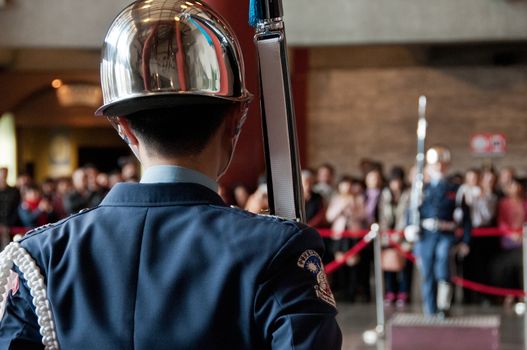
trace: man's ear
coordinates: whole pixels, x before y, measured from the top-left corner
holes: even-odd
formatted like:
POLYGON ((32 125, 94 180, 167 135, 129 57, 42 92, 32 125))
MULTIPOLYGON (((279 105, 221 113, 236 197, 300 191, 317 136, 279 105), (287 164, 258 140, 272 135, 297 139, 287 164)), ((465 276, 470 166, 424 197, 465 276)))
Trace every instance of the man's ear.
POLYGON ((226 129, 229 133, 228 137, 232 138, 237 137, 241 131, 246 118, 247 112, 247 106, 245 103, 241 103, 232 106, 226 117, 226 129))
POLYGON ((117 117, 117 124, 118 132, 121 137, 124 141, 130 145, 134 145, 137 146, 138 144, 138 140, 129 123, 127 119, 123 117, 117 117))

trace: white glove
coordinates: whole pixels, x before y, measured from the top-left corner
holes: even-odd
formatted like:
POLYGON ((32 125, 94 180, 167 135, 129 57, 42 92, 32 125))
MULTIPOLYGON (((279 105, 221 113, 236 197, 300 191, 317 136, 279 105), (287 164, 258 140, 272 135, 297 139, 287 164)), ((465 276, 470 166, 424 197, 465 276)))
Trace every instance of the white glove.
POLYGON ((406 226, 404 230, 404 235, 406 240, 411 243, 415 242, 419 240, 420 227, 416 225, 408 225, 410 226, 406 226))

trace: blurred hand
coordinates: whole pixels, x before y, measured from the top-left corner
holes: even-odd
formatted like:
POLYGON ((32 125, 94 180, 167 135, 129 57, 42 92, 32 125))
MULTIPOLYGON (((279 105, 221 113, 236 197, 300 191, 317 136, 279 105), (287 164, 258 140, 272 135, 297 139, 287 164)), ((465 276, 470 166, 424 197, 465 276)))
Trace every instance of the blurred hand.
POLYGON ((53 209, 51 203, 46 199, 42 199, 39 203, 38 208, 40 211, 45 212, 51 212, 53 209))
POLYGON ((469 245, 463 242, 457 245, 457 254, 462 258, 466 257, 470 252, 470 248, 469 245))
POLYGON ((411 243, 415 242, 419 239, 420 227, 416 225, 410 225, 404 228, 404 235, 406 240, 411 243))

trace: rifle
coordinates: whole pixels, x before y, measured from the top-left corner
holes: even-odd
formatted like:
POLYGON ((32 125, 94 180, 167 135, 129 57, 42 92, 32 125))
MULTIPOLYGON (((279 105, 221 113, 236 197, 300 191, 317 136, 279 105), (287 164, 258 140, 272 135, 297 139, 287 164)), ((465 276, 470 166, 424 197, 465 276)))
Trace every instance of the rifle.
POLYGON ((305 221, 305 211, 302 188, 293 99, 291 89, 283 14, 282 0, 250 0, 250 24, 255 27, 256 33, 254 39, 258 54, 262 120, 269 204, 271 214, 299 221, 305 221))
POLYGON ((418 114, 419 116, 417 130, 417 144, 416 167, 416 172, 412 184, 409 209, 409 218, 407 227, 405 230, 405 236, 408 241, 417 241, 420 224, 420 215, 419 210, 422 200, 422 195, 424 183, 424 171, 426 159, 425 156, 425 145, 427 124, 426 117, 426 111, 427 99, 425 95, 420 95, 418 102, 418 114))

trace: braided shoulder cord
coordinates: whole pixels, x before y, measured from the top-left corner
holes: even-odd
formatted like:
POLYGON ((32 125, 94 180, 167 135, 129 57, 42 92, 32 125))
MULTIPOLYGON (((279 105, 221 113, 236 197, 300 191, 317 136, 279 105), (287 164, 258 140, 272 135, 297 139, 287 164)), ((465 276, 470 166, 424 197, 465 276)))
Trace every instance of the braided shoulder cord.
POLYGON ((39 268, 33 259, 27 251, 17 243, 13 242, 8 245, 0 254, 0 304, 3 302, 3 298, 6 291, 11 268, 16 265, 27 282, 34 306, 42 338, 42 342, 46 350, 59 350, 53 317, 47 295, 45 282, 39 268))

